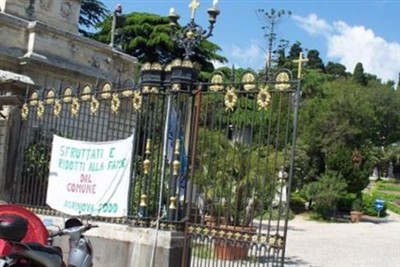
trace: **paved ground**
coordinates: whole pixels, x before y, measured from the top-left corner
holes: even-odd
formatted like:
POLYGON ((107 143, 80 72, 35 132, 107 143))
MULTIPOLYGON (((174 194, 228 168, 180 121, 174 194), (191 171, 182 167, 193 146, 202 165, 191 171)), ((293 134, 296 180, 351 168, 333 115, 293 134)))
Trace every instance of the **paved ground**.
POLYGON ((382 219, 377 219, 369 218, 364 216, 360 223, 321 223, 307 220, 302 216, 298 216, 293 220, 289 222, 288 237, 286 251, 286 261, 285 266, 297 266, 330 267, 336 266, 345 267, 400 267, 400 215, 391 214, 387 217, 382 219))

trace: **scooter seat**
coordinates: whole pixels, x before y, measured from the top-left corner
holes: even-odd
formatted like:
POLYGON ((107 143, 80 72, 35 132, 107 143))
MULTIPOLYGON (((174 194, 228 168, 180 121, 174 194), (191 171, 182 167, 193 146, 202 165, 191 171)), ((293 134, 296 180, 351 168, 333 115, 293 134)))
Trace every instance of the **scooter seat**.
POLYGON ((51 254, 55 254, 61 257, 61 258, 63 257, 61 248, 59 247, 48 246, 44 246, 38 243, 27 243, 24 245, 27 245, 30 249, 38 251, 42 251, 51 254))

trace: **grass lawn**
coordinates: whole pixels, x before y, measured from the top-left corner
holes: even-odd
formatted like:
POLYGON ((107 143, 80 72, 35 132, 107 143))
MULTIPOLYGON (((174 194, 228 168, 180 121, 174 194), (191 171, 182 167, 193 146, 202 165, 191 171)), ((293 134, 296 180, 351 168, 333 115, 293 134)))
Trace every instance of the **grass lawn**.
POLYGON ((374 197, 383 199, 387 205, 387 209, 398 214, 400 214, 400 181, 398 180, 392 180, 388 181, 377 181, 372 187, 370 192, 374 197))

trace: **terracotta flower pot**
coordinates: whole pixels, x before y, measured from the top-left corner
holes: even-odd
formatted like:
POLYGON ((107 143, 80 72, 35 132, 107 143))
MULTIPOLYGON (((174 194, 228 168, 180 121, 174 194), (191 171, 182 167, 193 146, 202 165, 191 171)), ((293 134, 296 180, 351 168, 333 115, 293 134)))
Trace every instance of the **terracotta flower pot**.
POLYGON ((219 237, 215 239, 214 248, 215 255, 217 259, 226 260, 242 260, 247 258, 248 254, 249 247, 249 243, 243 240, 237 240, 233 237, 238 234, 243 234, 251 235, 255 233, 255 228, 247 227, 243 228, 239 227, 234 228, 233 226, 224 225, 214 228, 218 231, 225 231, 226 233, 230 233, 230 238, 223 237, 219 237))
POLYGON ((214 250, 216 257, 217 258, 223 260, 239 260, 246 259, 248 253, 249 247, 244 244, 240 244, 239 242, 224 241, 220 239, 221 240, 217 240, 214 244, 214 250))
POLYGON ((351 211, 350 216, 351 214, 351 221, 354 222, 358 223, 361 220, 363 213, 359 211, 351 211))

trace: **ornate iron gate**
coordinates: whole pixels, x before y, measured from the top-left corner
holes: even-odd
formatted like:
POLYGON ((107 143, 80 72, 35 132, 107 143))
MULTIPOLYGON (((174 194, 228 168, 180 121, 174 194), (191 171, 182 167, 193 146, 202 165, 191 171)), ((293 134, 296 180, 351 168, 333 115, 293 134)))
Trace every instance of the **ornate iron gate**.
POLYGON ((97 87, 86 85, 80 87, 48 88, 30 93, 22 109, 22 123, 14 183, 14 202, 42 208, 38 211, 56 214, 45 205, 50 150, 53 134, 86 141, 104 141, 127 138, 135 128, 136 134, 129 203, 129 214, 128 218, 107 220, 111 222, 124 223, 140 227, 155 227, 166 230, 185 231, 185 245, 182 266, 283 266, 289 205, 290 185, 293 172, 293 160, 299 96, 299 83, 293 80, 290 70, 282 70, 267 81, 251 71, 242 71, 238 76, 215 72, 208 83, 196 83, 198 71, 190 61, 176 60, 165 68, 158 64, 145 64, 142 69, 140 84, 132 88, 114 89, 109 82, 97 87))
POLYGON ((281 70, 268 82, 263 81, 254 73, 244 71, 240 76, 238 81, 233 81, 222 73, 215 73, 206 88, 196 96, 194 114, 195 136, 190 177, 190 221, 185 225, 187 258, 182 266, 282 266, 284 259, 290 186, 293 170, 293 163, 295 136, 297 125, 297 110, 299 98, 299 85, 293 81, 291 71, 281 70))

